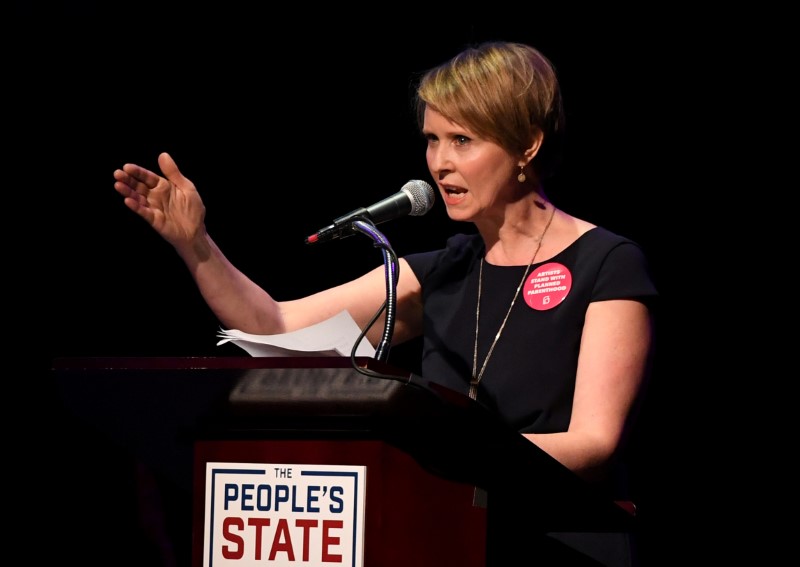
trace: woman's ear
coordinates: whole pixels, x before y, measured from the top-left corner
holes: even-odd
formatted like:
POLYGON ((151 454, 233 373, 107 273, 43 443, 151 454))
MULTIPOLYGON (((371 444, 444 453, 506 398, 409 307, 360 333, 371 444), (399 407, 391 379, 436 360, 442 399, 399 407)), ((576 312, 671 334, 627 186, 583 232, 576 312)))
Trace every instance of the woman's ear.
POLYGON ((542 131, 537 129, 532 135, 532 141, 530 146, 524 151, 523 158, 519 164, 522 167, 526 166, 537 154, 541 146, 543 139, 543 135, 542 131))

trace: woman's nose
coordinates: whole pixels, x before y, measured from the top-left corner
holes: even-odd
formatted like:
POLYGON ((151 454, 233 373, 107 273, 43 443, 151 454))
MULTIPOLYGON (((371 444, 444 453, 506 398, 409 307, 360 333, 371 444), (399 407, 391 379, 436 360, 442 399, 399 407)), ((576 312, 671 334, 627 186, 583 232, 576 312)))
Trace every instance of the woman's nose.
POLYGON ((448 171, 452 169, 452 163, 446 150, 440 147, 428 149, 428 165, 431 172, 435 174, 440 174, 445 171, 448 171))

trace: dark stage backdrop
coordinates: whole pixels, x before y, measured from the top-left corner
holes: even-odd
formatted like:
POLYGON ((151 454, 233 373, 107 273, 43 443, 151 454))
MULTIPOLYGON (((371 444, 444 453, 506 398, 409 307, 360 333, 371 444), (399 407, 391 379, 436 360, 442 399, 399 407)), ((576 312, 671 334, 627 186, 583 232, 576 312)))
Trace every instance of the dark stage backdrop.
MULTIPOLYGON (((306 246, 303 238, 340 215, 395 193, 410 179, 429 180, 422 141, 411 113, 412 84, 416 75, 475 42, 493 38, 533 43, 553 60, 561 76, 567 112, 568 154, 561 174, 548 190, 557 207, 638 241, 649 255, 656 280, 669 307, 673 289, 667 277, 667 224, 661 208, 676 182, 669 177, 671 140, 666 136, 680 119, 671 100, 681 96, 666 72, 673 63, 660 26, 623 24, 614 13, 586 14, 592 25, 577 25, 574 17, 539 15, 534 8, 508 11, 501 25, 476 16, 460 23, 428 13, 387 28, 391 14, 372 24, 334 24, 325 17, 285 19, 230 10, 203 13, 202 24, 171 11, 162 21, 155 12, 85 3, 52 12, 22 6, 19 52, 13 71, 18 72, 16 116, 22 175, 22 229, 10 243, 30 251, 23 263, 22 293, 35 293, 33 329, 25 329, 40 374, 27 394, 33 418, 45 430, 63 428, 47 370, 54 356, 239 356, 245 353, 233 345, 216 346, 218 326, 175 253, 143 221, 127 210, 113 188, 112 171, 130 161, 155 169, 158 152, 168 151, 199 189, 207 206, 207 228, 231 261, 280 300, 300 296, 360 274, 381 262, 380 252, 362 235, 318 246, 306 246)), ((668 307, 661 322, 655 381, 643 420, 641 506, 647 517, 665 517, 673 504, 681 470, 674 430, 662 433, 658 424, 675 404, 687 375, 672 375, 678 342, 669 335, 668 307)), ((401 219, 379 226, 399 255, 442 246, 449 235, 471 227, 450 222, 439 201, 428 215, 401 219)), ((414 369, 413 347, 392 351, 397 364, 414 369)), ((674 535, 655 531, 646 536, 662 553, 674 535)), ((79 456, 104 463, 109 457, 85 449, 79 456)), ((82 447, 77 437, 61 447, 82 447)))
MULTIPOLYGON (((108 28, 66 38, 35 63, 37 107, 27 118, 36 129, 42 166, 58 165, 57 171, 35 184, 46 192, 31 195, 35 204, 48 209, 46 228, 53 241, 41 243, 53 286, 50 313, 59 330, 51 336, 54 355, 159 355, 238 354, 236 347, 215 347, 216 321, 211 317, 176 255, 145 223, 127 210, 113 188, 112 170, 132 161, 156 170, 158 152, 170 151, 185 175, 194 181, 208 206, 207 229, 235 264, 282 300, 342 281, 382 262, 380 254, 362 235, 321 246, 306 246, 303 238, 340 215, 395 193, 409 179, 430 180, 419 135, 409 106, 413 77, 476 40, 502 38, 532 42, 553 59, 561 75, 567 111, 568 153, 562 173, 548 190, 557 207, 640 241, 652 259, 655 275, 660 276, 664 177, 663 130, 670 117, 663 104, 661 73, 657 51, 642 66, 640 50, 655 49, 647 30, 627 31, 624 41, 613 27, 596 36, 566 37, 543 23, 529 28, 473 25, 449 33, 418 38, 377 31, 316 33, 279 41, 272 32, 244 38, 197 37, 188 28, 177 37, 152 38, 140 47, 133 36, 118 37, 108 28)), ((441 202, 426 217, 408 217, 379 227, 399 254, 442 246, 448 234, 472 228, 448 220, 441 202)))

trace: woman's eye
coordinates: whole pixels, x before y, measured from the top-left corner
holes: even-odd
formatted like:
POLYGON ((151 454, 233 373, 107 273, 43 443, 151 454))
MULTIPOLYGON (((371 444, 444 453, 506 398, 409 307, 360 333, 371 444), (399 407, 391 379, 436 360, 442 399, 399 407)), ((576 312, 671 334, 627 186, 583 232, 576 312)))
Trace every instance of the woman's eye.
POLYGON ((455 137, 455 141, 457 145, 464 145, 469 142, 469 138, 466 136, 460 135, 455 137))

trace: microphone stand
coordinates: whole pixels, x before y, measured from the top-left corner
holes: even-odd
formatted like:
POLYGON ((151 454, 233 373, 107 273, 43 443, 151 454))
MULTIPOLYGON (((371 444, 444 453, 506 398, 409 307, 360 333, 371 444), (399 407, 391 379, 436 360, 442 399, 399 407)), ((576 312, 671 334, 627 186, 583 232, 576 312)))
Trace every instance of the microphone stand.
MULTIPOLYGON (((387 309, 382 338, 376 350, 376 359, 384 362, 388 359, 395 321, 397 299, 396 294, 396 288, 399 276, 399 266, 396 255, 385 236, 370 222, 358 219, 351 222, 352 228, 372 238, 376 247, 381 248, 384 261, 386 285, 386 301, 381 309, 387 309)), ((365 329, 358 341, 364 337, 365 329)), ((353 348, 354 352, 358 343, 353 348)))

